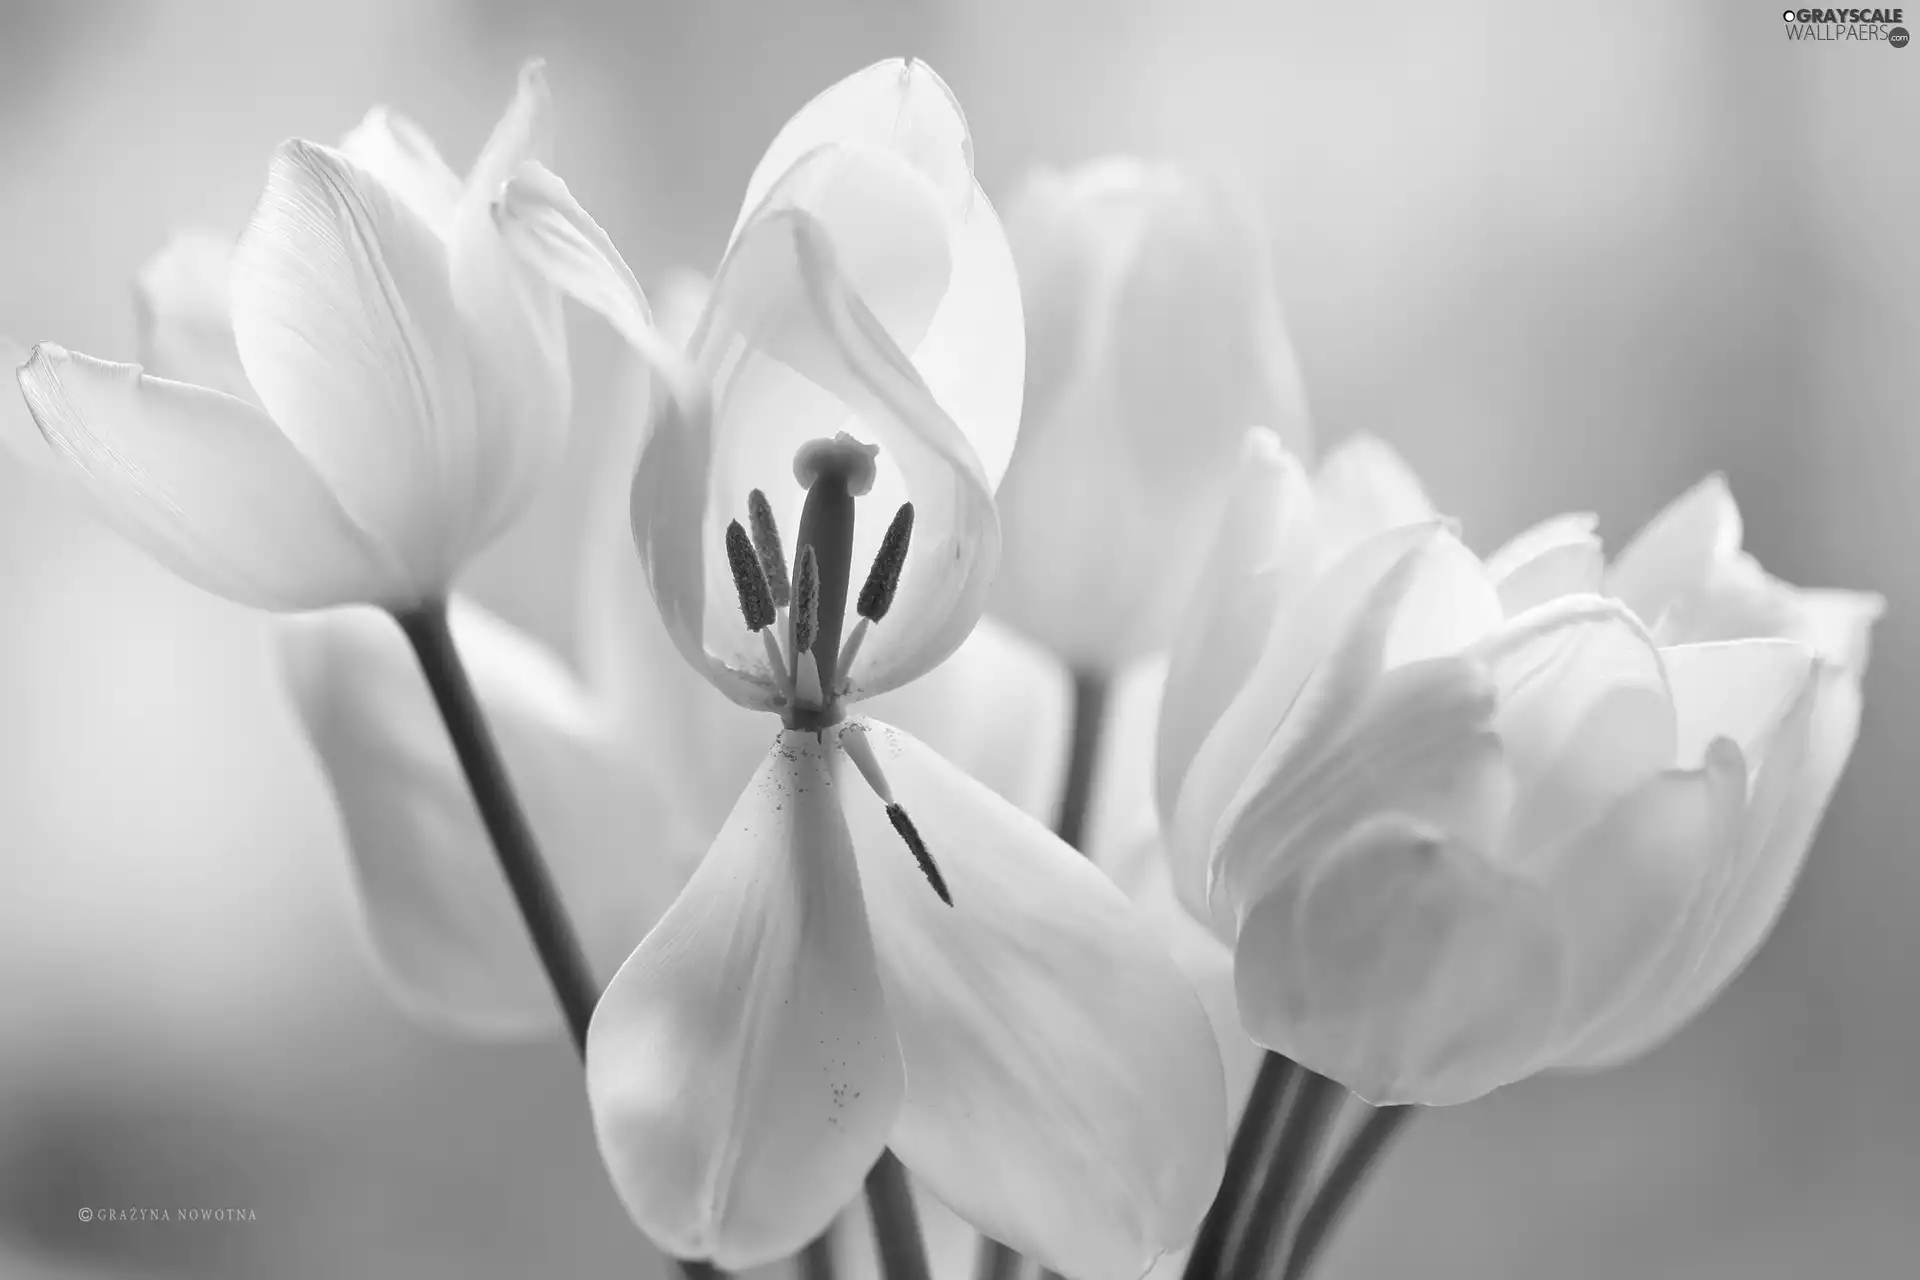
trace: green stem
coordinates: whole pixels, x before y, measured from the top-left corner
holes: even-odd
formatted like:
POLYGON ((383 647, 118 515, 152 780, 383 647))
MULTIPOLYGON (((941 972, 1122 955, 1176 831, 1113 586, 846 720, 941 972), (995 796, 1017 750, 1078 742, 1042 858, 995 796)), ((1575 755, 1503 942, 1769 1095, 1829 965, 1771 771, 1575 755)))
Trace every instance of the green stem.
POLYGON ((1256 1280, 1277 1270, 1294 1211, 1303 1200, 1319 1154, 1347 1093, 1341 1085, 1315 1072, 1303 1071, 1292 1099, 1271 1137, 1266 1165, 1256 1185, 1247 1210, 1247 1238, 1223 1274, 1230 1280, 1256 1280))
POLYGON ((1277 1125, 1302 1069, 1280 1053, 1265 1054, 1230 1146, 1222 1179, 1194 1242, 1183 1274, 1184 1280, 1213 1280, 1225 1274, 1225 1264, 1240 1251, 1253 1184, 1268 1148, 1270 1133, 1277 1125))
POLYGON ((804 1247, 798 1258, 798 1269, 800 1280, 834 1280, 835 1270, 835 1250, 833 1237, 836 1224, 831 1224, 818 1236, 804 1247))
MULTIPOLYGON (((414 652, 437 705, 494 851, 561 1009, 576 1050, 584 1061, 589 1024, 601 991, 538 845, 451 633, 445 599, 435 599, 393 614, 414 652)), ((720 1280, 726 1274, 706 1261, 678 1259, 686 1280, 720 1280)))
POLYGON ((412 647, 437 704, 497 858, 551 984, 578 1053, 584 1058, 588 1026, 600 990, 538 846, 451 634, 445 599, 436 599, 393 614, 412 647))
POLYGON ((883 1152, 866 1177, 865 1186, 873 1232, 884 1280, 930 1280, 930 1271, 916 1209, 904 1168, 889 1149, 883 1152))
POLYGON ((983 1236, 976 1255, 974 1280, 1018 1280, 1024 1259, 1018 1252, 990 1238, 983 1236))
POLYGON ((1068 762, 1055 829, 1061 839, 1084 853, 1087 822, 1101 746, 1110 685, 1109 677, 1103 672, 1076 669, 1072 674, 1071 727, 1068 762))
POLYGON ((1285 1264, 1282 1280, 1301 1280, 1308 1275, 1318 1254, 1383 1152, 1414 1115, 1414 1106, 1372 1107, 1332 1166, 1325 1179, 1302 1215, 1285 1264))

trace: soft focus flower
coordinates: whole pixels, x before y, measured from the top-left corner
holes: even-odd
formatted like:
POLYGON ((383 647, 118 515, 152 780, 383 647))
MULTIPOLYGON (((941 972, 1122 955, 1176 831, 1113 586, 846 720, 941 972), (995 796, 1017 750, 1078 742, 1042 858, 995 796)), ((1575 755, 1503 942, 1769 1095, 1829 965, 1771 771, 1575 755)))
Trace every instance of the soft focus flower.
POLYGON ((1812 605, 1739 558, 1732 506, 1716 483, 1679 505, 1606 574, 1590 517, 1563 517, 1526 532, 1483 564, 1436 521, 1398 522, 1425 505, 1411 479, 1378 445, 1344 500, 1328 501, 1272 439, 1253 434, 1187 636, 1176 651, 1162 723, 1162 793, 1175 875, 1183 899, 1233 948, 1238 1012, 1249 1035, 1379 1102, 1457 1103, 1544 1068, 1608 1065, 1646 1050, 1699 1011, 1754 951, 1785 896, 1847 747, 1813 744, 1812 726, 1833 666, 1852 665, 1842 687, 1855 690, 1872 599, 1821 594, 1812 605), (1320 506, 1332 506, 1333 549, 1321 547, 1320 506), (1732 595, 1770 609, 1728 607, 1732 595))
POLYGON ((1165 165, 1111 159, 1034 177, 1011 206, 1008 228, 1019 269, 1028 327, 1026 402, 1015 458, 997 495, 1007 550, 992 600, 993 611, 1079 667, 1103 672, 1167 646, 1199 564, 1245 428, 1266 426, 1298 452, 1308 449, 1308 421, 1301 383, 1274 294, 1263 229, 1232 193, 1165 165))
POLYGON ((786 125, 755 174, 707 309, 684 359, 650 330, 627 270, 602 232, 550 175, 531 167, 511 188, 502 216, 524 252, 653 355, 670 387, 634 475, 634 534, 667 629, 685 659, 736 703, 782 716, 783 728, 684 892, 617 975, 594 1016, 587 1076, 601 1150, 629 1212, 665 1249, 738 1268, 796 1250, 848 1203, 884 1146, 974 1226, 1073 1276, 1132 1276, 1196 1227, 1225 1148, 1220 1064, 1195 996, 1114 885, 1049 832, 901 730, 847 713, 848 705, 932 670, 974 627, 999 548, 989 478, 1008 455, 1018 412, 1020 317, 1010 262, 991 208, 973 178, 965 123, 945 86, 923 64, 880 63, 828 90, 786 125))
MULTIPOLYGON (((557 294, 525 269, 499 237, 488 208, 508 175, 546 148, 549 107, 543 73, 537 63, 523 71, 518 94, 463 184, 411 123, 378 109, 337 150, 295 139, 277 150, 260 204, 232 256, 228 293, 236 362, 206 386, 177 382, 42 343, 18 377, 40 431, 105 519, 181 577, 240 603, 289 612, 357 602, 401 608, 443 593, 466 559, 497 536, 521 510, 565 444, 570 394, 557 294)), ((182 250, 217 258, 219 247, 200 242, 182 250)))

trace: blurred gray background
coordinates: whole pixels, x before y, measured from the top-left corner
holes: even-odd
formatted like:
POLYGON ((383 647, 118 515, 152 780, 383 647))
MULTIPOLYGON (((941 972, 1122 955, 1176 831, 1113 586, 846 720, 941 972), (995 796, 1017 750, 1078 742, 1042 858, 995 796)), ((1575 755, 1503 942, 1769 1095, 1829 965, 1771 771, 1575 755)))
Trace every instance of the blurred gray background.
MULTIPOLYGON (((649 281, 676 263, 711 268, 764 143, 813 92, 875 58, 916 53, 945 75, 971 116, 982 181, 1001 195, 1031 166, 1126 150, 1239 169, 1265 204, 1279 281, 1324 441, 1367 429, 1398 444, 1481 551, 1547 513, 1592 508, 1616 543, 1702 472, 1725 469, 1747 514, 1750 548, 1783 577, 1886 592, 1863 734, 1806 876, 1772 941, 1724 999, 1666 1048, 1608 1076, 1539 1080, 1419 1121, 1328 1260, 1337 1277, 1912 1276, 1920 1240, 1920 791, 1913 787, 1920 463, 1907 361, 1919 338, 1920 49, 1787 42, 1778 8, 1764 3, 1501 4, 936 0, 777 4, 342 0, 0 0, 0 332, 132 359, 131 274, 172 228, 238 229, 281 137, 337 138, 376 100, 410 112, 465 166, 530 54, 547 56, 560 114, 559 167, 649 281)), ((659 1271, 600 1176, 567 1047, 475 1048, 433 1039, 388 1010, 368 973, 333 814, 275 682, 262 620, 184 588, 11 473, 0 471, 0 1271, 10 1276, 400 1277, 653 1276, 659 1271), (256 1221, 206 1226, 78 1222, 78 1206, 247 1206, 256 1221)), ((610 344, 582 333, 583 405, 610 344)))

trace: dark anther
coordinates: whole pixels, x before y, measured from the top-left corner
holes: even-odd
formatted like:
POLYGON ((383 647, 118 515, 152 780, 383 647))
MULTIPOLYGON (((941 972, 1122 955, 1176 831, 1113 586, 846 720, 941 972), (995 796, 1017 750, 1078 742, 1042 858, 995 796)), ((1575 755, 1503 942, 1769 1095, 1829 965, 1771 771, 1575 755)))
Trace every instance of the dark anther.
POLYGON ((775 607, 759 561, 747 533, 736 519, 730 523, 726 532, 726 547, 729 564, 746 624, 751 631, 757 632, 775 621, 775 607))
POLYGON ((818 564, 813 547, 809 544, 801 548, 795 574, 793 609, 793 641, 796 652, 804 653, 812 649, 818 634, 820 586, 818 564))
POLYGON ((756 488, 751 491, 748 498, 752 543, 758 554, 762 570, 771 590, 773 603, 777 607, 784 607, 790 603, 791 596, 788 570, 780 537, 768 499, 762 490, 756 488))
POLYGON ((857 601, 857 611, 860 616, 875 622, 882 620, 891 607, 897 591, 909 545, 914 519, 914 510, 911 502, 901 505, 887 529, 857 601))
POLYGON ((954 904, 945 881, 920 835, 904 809, 899 804, 886 804, 886 812, 893 827, 906 844, 938 897, 950 907, 954 904))

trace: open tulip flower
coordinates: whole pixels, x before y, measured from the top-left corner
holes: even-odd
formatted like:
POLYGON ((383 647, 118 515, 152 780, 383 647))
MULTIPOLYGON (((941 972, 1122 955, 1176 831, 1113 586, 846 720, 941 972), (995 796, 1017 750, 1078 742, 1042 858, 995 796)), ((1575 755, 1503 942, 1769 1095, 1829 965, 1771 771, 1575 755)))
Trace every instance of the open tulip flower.
POLYGON ((549 96, 536 63, 523 72, 517 95, 464 183, 445 164, 422 133, 397 116, 378 110, 338 149, 294 139, 275 152, 262 200, 232 256, 229 291, 236 362, 209 386, 177 382, 42 343, 19 373, 20 386, 43 436, 106 520, 181 577, 209 591, 255 607, 294 612, 354 602, 404 608, 443 596, 459 568, 515 519, 562 450, 568 423, 570 390, 557 294, 506 250, 489 212, 503 181, 547 145, 549 96))
POLYGON ((633 529, 653 594, 678 651, 724 695, 781 721, 769 751, 684 891, 619 972, 597 1008, 587 1048, 588 1086, 603 1157, 633 1218, 668 1251, 739 1268, 791 1253, 829 1223, 888 1145, 923 1184, 981 1230, 1072 1276, 1132 1276, 1196 1228, 1225 1152, 1221 1064, 1199 1002, 1117 888, 1042 826, 900 730, 849 713, 854 703, 916 679, 956 649, 977 620, 1000 544, 990 488, 1011 449, 1020 400, 1021 316, 1011 261, 993 211, 974 180, 965 122, 945 85, 923 64, 894 61, 867 68, 814 100, 782 130, 754 175, 706 312, 683 356, 647 327, 630 274, 605 236, 552 176, 533 166, 510 186, 501 221, 527 257, 649 352, 667 389, 633 480, 633 529))
POLYGON ((1659 521, 1607 572, 1590 517, 1563 517, 1526 532, 1483 564, 1431 516, 1412 478, 1377 444, 1346 456, 1345 473, 1311 482, 1271 436, 1253 433, 1193 617, 1172 661, 1160 734, 1160 793, 1176 885, 1190 908, 1233 950, 1237 1008, 1248 1035, 1380 1103, 1458 1103, 1545 1068, 1608 1066, 1647 1050, 1704 1007, 1753 952, 1782 905, 1852 740, 1866 640, 1877 597, 1786 589, 1738 552, 1738 519, 1722 485, 1710 481, 1659 521))

